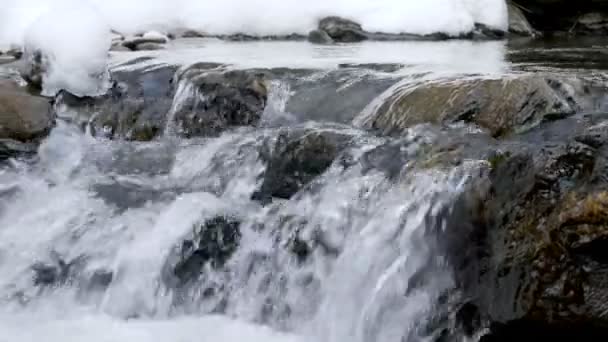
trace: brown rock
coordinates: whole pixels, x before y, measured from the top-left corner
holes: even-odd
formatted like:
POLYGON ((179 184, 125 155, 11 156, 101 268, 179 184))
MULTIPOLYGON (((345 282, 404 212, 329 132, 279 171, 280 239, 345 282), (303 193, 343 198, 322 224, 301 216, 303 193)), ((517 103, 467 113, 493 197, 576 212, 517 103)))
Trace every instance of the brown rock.
POLYGON ((53 125, 54 121, 51 112, 51 107, 48 99, 28 93, 26 89, 8 80, 0 81, 0 139, 12 139, 24 142, 37 139, 45 136, 49 131, 53 125))

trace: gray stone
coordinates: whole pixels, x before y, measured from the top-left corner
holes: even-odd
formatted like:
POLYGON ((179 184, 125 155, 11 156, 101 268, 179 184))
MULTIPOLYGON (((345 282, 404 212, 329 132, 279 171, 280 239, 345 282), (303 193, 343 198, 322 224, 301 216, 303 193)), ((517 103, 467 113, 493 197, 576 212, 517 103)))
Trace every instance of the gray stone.
POLYGON ((25 88, 21 87, 9 80, 0 81, 0 139, 10 139, 22 142, 26 142, 39 139, 45 136, 50 130, 54 123, 49 100, 46 98, 30 94, 25 88))
POLYGON ((141 37, 135 36, 137 37, 127 37, 122 43, 122 45, 132 50, 134 50, 140 45, 145 43, 164 44, 167 42, 167 39, 162 37, 141 37))
POLYGON ((360 24, 350 20, 333 16, 320 20, 318 29, 327 33, 327 35, 337 42, 359 42, 368 39, 366 32, 362 28, 360 24))
POLYGON ((334 42, 333 40, 326 31, 322 30, 314 30, 309 33, 308 37, 308 41, 312 43, 319 44, 331 44, 334 42))
POLYGON ((145 51, 162 50, 166 48, 167 47, 163 44, 156 43, 150 42, 144 42, 146 43, 141 43, 136 45, 134 49, 136 51, 145 51))

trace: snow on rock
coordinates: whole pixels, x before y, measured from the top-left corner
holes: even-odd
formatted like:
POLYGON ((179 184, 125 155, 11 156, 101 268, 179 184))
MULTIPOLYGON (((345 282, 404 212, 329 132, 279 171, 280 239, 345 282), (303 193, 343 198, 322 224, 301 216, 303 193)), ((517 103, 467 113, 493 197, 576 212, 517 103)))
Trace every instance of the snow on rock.
MULTIPOLYGON (((189 30, 203 32, 209 35, 228 35, 240 33, 256 36, 301 34, 305 35, 317 28, 320 19, 330 16, 338 16, 361 24, 362 29, 369 32, 404 33, 423 35, 441 32, 455 37, 475 30, 475 23, 483 24, 491 28, 506 31, 508 20, 505 0, 313 0, 306 1, 294 0, 269 0, 261 1, 239 0, 85 0, 73 1, 78 4, 88 4, 96 9, 112 29, 128 35, 149 31, 172 32, 179 30, 189 30)), ((12 43, 21 43, 24 31, 39 15, 57 4, 57 0, 3 0, 0 16, 0 46, 12 43)), ((55 18, 59 23, 73 20, 72 16, 57 11, 55 18)))

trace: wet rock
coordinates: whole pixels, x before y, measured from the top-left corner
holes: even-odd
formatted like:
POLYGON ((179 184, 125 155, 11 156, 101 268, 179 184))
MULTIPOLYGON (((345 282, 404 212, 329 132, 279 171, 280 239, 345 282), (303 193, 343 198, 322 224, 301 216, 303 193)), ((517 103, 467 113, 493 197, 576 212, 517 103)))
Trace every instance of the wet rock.
POLYGON ((534 27, 541 31, 549 33, 558 32, 566 32, 570 34, 596 34, 600 35, 605 31, 605 27, 598 19, 597 14, 604 15, 608 14, 608 2, 604 0, 583 0, 574 2, 566 0, 517 0, 516 3, 521 7, 526 9, 526 15, 534 27), (579 28, 579 18, 586 16, 592 14, 588 17, 583 19, 583 25, 579 28), (590 26, 585 27, 588 23, 590 26))
POLYGON ((368 39, 366 33, 362 28, 360 24, 350 20, 334 16, 332 17, 327 17, 319 21, 318 31, 324 31, 333 41, 346 43, 353 42, 358 42, 368 39))
POLYGON ((395 63, 364 63, 358 64, 346 63, 338 64, 339 68, 363 69, 365 69, 380 72, 389 73, 393 73, 402 69, 405 68, 405 64, 395 63))
POLYGON ((15 57, 7 55, 0 55, 0 65, 5 64, 11 63, 17 60, 15 57))
POLYGON ((520 341, 525 342, 529 341, 550 340, 554 340, 573 341, 577 340, 584 341, 602 341, 608 339, 608 332, 606 329, 586 323, 572 324, 550 324, 540 321, 515 321, 504 324, 496 324, 492 325, 487 334, 481 337, 480 342, 503 342, 520 341))
POLYGON ((173 117, 179 134, 185 137, 208 136, 216 135, 231 127, 246 126, 255 126, 259 121, 266 105, 268 94, 264 75, 257 73, 253 70, 213 71, 204 70, 200 73, 196 72, 192 73, 185 72, 186 77, 190 77, 196 93, 184 103, 180 107, 173 117))
POLYGON ((603 35, 608 33, 608 14, 601 13, 595 12, 591 12, 583 15, 578 18, 574 27, 577 33, 594 34, 599 34, 603 35))
POLYGON ((537 36, 538 32, 533 28, 527 19, 522 10, 519 6, 512 2, 508 2, 508 9, 509 25, 508 29, 510 33, 522 36, 537 36))
POLYGON ((539 123, 545 115, 552 113, 562 113, 569 114, 575 112, 570 103, 553 88, 545 78, 534 75, 524 75, 505 79, 476 79, 465 81, 445 81, 429 83, 399 91, 389 97, 377 111, 362 123, 366 127, 379 130, 385 134, 397 133, 409 127, 423 123, 451 124, 457 122, 472 123, 486 129, 494 136, 501 136, 525 129, 539 123))
POLYGON ((9 139, 0 139, 0 161, 3 161, 7 159, 22 156, 30 156, 36 153, 38 145, 34 143, 24 143, 17 141, 9 139))
POLYGON ((502 39, 506 37, 506 32, 480 23, 475 23, 474 28, 471 32, 460 36, 457 38, 464 38, 476 40, 498 40, 502 39))
POLYGON ((65 91, 58 94, 55 100, 55 111, 65 119, 71 120, 81 126, 88 126, 93 135, 112 139, 122 139, 140 141, 150 141, 162 133, 166 125, 167 115, 172 105, 174 92, 173 76, 178 67, 172 66, 158 66, 154 68, 138 68, 112 72, 113 86, 105 95, 97 97, 78 97, 65 91))
POLYGON ((149 32, 141 36, 127 37, 122 41, 122 45, 132 50, 137 50, 137 47, 142 44, 152 43, 153 44, 164 44, 168 42, 168 38, 165 36, 157 32, 149 32))
POLYGON ((23 55, 23 51, 21 48, 17 47, 12 47, 12 48, 7 51, 6 51, 5 55, 14 57, 16 59, 21 59, 23 55))
POLYGON ((10 139, 22 142, 36 141, 46 136, 54 124, 54 121, 49 100, 42 97, 30 94, 26 88, 20 86, 9 80, 0 81, 0 139, 10 139))
POLYGON ((483 341, 505 341, 514 339, 534 340, 534 336, 552 335, 559 331, 582 331, 586 329, 606 335, 608 323, 606 300, 608 296, 608 255, 605 251, 608 244, 608 179, 604 174, 608 169, 608 151, 605 147, 608 136, 608 114, 577 114, 577 115, 545 122, 525 133, 515 135, 493 147, 501 151, 500 157, 489 161, 492 170, 479 181, 486 187, 476 187, 476 204, 469 203, 466 220, 459 220, 457 234, 465 240, 451 238, 451 243, 460 246, 451 250, 457 285, 478 309, 483 321, 493 323, 489 334, 483 341), (458 245, 458 241, 467 241, 468 246, 458 245), (471 222, 465 230, 462 222, 471 222))
POLYGON ((261 187, 254 195, 254 199, 269 203, 273 198, 288 199, 328 169, 341 151, 345 148, 351 136, 330 131, 285 132, 278 137, 272 152, 266 157, 268 164, 261 187))
POLYGON ((122 45, 122 43, 118 43, 120 44, 113 44, 110 49, 110 51, 122 52, 131 51, 133 51, 132 50, 122 45))
POLYGON ((32 87, 39 90, 42 89, 43 81, 44 76, 48 69, 49 68, 48 59, 40 50, 35 50, 24 53, 24 62, 20 65, 19 72, 22 78, 32 87))
POLYGON ((113 31, 111 33, 111 37, 112 45, 120 44, 124 41, 125 37, 121 34, 117 32, 113 31))
POLYGON ((290 69, 288 75, 282 76, 273 71, 272 79, 280 80, 281 85, 288 85, 289 92, 284 111, 292 114, 298 122, 313 120, 319 122, 334 122, 348 124, 367 107, 370 103, 398 81, 398 78, 379 74, 375 72, 389 72, 396 69, 398 65, 382 64, 364 64, 360 65, 344 64, 338 69, 312 77, 306 76, 314 75, 314 71, 310 72, 297 73, 290 69))
POLYGON ((134 48, 135 51, 145 51, 162 50, 166 48, 164 44, 155 43, 151 42, 144 42, 146 43, 141 43, 136 45, 134 48))
POLYGON ((176 35, 183 38, 202 38, 206 37, 206 33, 195 30, 186 30, 176 35))
POLYGON ((208 220, 194 228, 194 235, 192 239, 184 241, 181 245, 179 252, 179 260, 173 268, 173 273, 179 280, 182 285, 194 280, 204 271, 204 267, 208 265, 214 269, 222 268, 238 247, 241 238, 240 225, 239 221, 230 217, 219 216, 208 220))
POLYGON ((85 283, 85 289, 88 291, 102 291, 108 288, 112 282, 114 277, 113 272, 106 270, 96 270, 87 280, 85 283))
POLYGON ((312 43, 319 44, 331 44, 335 41, 332 38, 326 31, 322 30, 314 30, 309 33, 308 37, 308 41, 312 43))
POLYGON ((255 35, 251 35, 243 33, 238 33, 236 34, 226 35, 222 35, 210 36, 217 38, 230 41, 301 41, 306 40, 306 36, 304 35, 294 33, 286 35, 261 35, 263 36, 255 35))
POLYGON ((51 256, 51 260, 48 262, 39 262, 33 265, 31 268, 34 274, 33 277, 33 283, 37 286, 57 286, 66 284, 69 281, 76 275, 78 269, 82 267, 84 259, 80 258, 77 258, 69 262, 65 261, 61 256, 53 252, 51 256))

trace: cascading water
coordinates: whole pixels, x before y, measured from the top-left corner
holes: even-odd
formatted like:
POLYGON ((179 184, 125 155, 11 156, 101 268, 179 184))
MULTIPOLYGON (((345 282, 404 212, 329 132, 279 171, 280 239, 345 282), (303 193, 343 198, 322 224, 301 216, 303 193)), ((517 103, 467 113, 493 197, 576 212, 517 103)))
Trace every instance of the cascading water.
POLYGON ((436 300, 454 285, 436 242, 436 232, 446 228, 445 214, 468 184, 469 175, 484 165, 474 160, 449 170, 430 169, 416 166, 417 159, 439 138, 431 128, 417 126, 398 138, 378 137, 349 125, 298 121, 285 107, 288 99, 299 95, 287 83, 273 82, 261 127, 234 129, 212 138, 181 139, 173 135, 179 130, 171 125, 172 115, 188 101, 203 97, 186 80, 177 85, 164 137, 145 143, 95 138, 74 125, 76 112, 61 107, 60 119, 33 159, 11 161, 0 168, 0 330, 5 332, 0 341, 32 341, 48 335, 49 341, 243 341, 323 341, 394 342, 423 340, 431 334, 426 326, 433 316, 436 300), (319 136, 339 140, 344 147, 326 170, 293 196, 268 203, 255 198, 269 169, 268 155, 276 154, 282 140, 293 133, 302 140, 319 136), (196 228, 202 225, 238 226, 236 245, 219 267, 208 261, 191 274, 183 255, 196 246, 196 228), (40 322, 34 332, 26 327, 33 321, 40 322))

